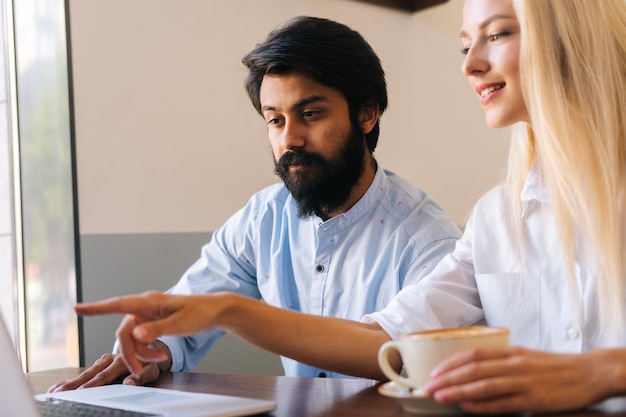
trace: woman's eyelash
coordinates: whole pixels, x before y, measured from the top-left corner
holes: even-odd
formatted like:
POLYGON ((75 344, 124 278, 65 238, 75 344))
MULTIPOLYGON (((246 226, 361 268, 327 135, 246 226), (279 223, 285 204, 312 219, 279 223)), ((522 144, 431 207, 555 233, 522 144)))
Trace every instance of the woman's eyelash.
MULTIPOLYGON (((486 37, 489 41, 495 41, 507 36, 508 36, 512 33, 508 31, 502 31, 504 32, 499 32, 491 34, 486 37)), ((468 46, 462 47, 460 51, 462 55, 467 55, 471 46, 472 45, 468 46)))
POLYGON ((489 35, 489 39, 493 41, 493 40, 497 40, 503 37, 510 35, 510 32, 504 31, 502 32, 500 32, 489 35))

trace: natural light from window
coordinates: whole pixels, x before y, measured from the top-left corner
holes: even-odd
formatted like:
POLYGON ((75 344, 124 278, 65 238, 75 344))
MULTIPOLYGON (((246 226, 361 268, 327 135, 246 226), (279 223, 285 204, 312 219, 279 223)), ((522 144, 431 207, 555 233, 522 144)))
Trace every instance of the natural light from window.
MULTIPOLYGON (((28 372, 79 365, 78 324, 71 306, 77 301, 76 270, 76 236, 75 229, 68 66, 65 21, 65 2, 61 0, 25 0, 13 1, 13 8, 4 0, 0 0, 5 17, 13 10, 13 32, 15 47, 15 81, 4 75, 4 114, 17 121, 17 126, 4 122, 0 127, 0 179, 3 192, 0 196, 0 281, 0 290, 6 290, 5 294, 20 294, 15 286, 23 283, 23 301, 18 297, 13 306, 2 303, 4 316, 13 314, 12 320, 16 329, 25 329, 25 349, 28 372), (15 245, 21 240, 23 244, 23 278, 17 272, 15 245), (21 236, 14 236, 12 209, 16 198, 22 210, 16 218, 22 222, 15 230, 21 236), (16 106, 10 105, 11 82, 16 82, 16 106), (12 152, 19 152, 19 166, 14 165, 9 171, 12 152), (9 145, 17 127, 19 149, 9 145), (19 323, 20 309, 24 312, 25 323, 19 323), (20 187, 10 187, 14 184, 13 177, 19 180, 20 187)), ((12 64, 9 42, 5 28, 3 71, 8 74, 12 64)))

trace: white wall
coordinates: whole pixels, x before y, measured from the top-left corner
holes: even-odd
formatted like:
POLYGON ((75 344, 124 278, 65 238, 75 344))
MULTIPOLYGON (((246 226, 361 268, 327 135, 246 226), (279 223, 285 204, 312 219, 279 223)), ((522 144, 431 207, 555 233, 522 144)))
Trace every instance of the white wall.
MULTIPOLYGON (((502 133, 487 129, 478 100, 459 71, 461 62, 459 31, 462 0, 453 0, 429 10, 413 14, 347 0, 69 0, 74 87, 83 296, 86 301, 149 289, 166 290, 198 255, 202 241, 257 190, 278 180, 272 172, 272 161, 263 121, 249 102, 243 87, 245 72, 240 59, 280 23, 294 15, 311 15, 336 19, 361 32, 379 54, 387 75, 390 106, 382 119, 380 142, 375 155, 383 167, 391 169, 430 193, 459 224, 463 224, 475 200, 500 178, 507 143, 502 133)), ((282 372, 276 357, 226 336, 196 369, 213 372, 274 374, 282 372)), ((85 318, 84 342, 86 365, 110 350, 119 316, 85 318)))
POLYGON ((272 173, 272 163, 264 124, 251 105, 243 89, 244 69, 240 58, 279 23, 295 15, 315 15, 342 21, 362 33, 380 55, 387 74, 390 106, 382 119, 381 136, 376 155, 380 163, 429 192, 461 225, 477 197, 500 178, 507 143, 502 132, 487 129, 480 104, 459 70, 462 58, 458 36, 462 1, 457 0, 414 14, 348 0, 70 0, 76 120, 80 223, 81 234, 213 231, 255 191, 278 180, 272 173))

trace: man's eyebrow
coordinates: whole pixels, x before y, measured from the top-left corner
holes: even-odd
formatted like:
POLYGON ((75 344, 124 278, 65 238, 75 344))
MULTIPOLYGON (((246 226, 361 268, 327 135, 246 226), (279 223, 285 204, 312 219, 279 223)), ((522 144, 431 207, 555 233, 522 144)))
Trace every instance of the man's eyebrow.
MULTIPOLYGON (((328 102, 329 100, 327 97, 319 95, 311 95, 313 96, 306 97, 300 100, 291 106, 291 110, 300 108, 313 103, 320 102, 328 102)), ((275 106, 267 105, 262 107, 262 111, 273 111, 277 109, 275 106)))
POLYGON ((305 106, 313 103, 320 102, 328 102, 329 100, 327 97, 318 95, 314 95, 305 98, 301 100, 294 104, 293 108, 297 108, 305 106))
MULTIPOLYGON (((516 19, 514 18, 516 17, 508 15, 496 14, 490 17, 484 21, 479 25, 479 29, 481 30, 485 28, 487 26, 494 21, 502 19, 516 19)), ((465 30, 461 30, 460 35, 461 38, 469 36, 467 32, 465 30)))

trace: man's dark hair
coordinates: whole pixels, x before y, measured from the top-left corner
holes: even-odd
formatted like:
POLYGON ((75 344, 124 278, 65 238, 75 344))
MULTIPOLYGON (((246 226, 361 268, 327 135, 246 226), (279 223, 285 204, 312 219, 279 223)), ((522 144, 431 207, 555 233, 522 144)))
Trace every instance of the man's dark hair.
MULTIPOLYGON (((372 48, 359 33, 340 23, 327 19, 302 16, 292 19, 271 32, 263 43, 259 44, 241 60, 249 71, 245 84, 250 98, 257 111, 261 114, 260 93, 261 84, 265 74, 276 74, 299 73, 312 78, 325 85, 341 92, 345 97, 349 106, 350 118, 354 126, 359 126, 359 113, 361 108, 377 104, 381 116, 387 106, 386 82, 380 60, 372 48)), ((369 150, 373 152, 377 144, 379 132, 379 121, 366 137, 369 150)))

